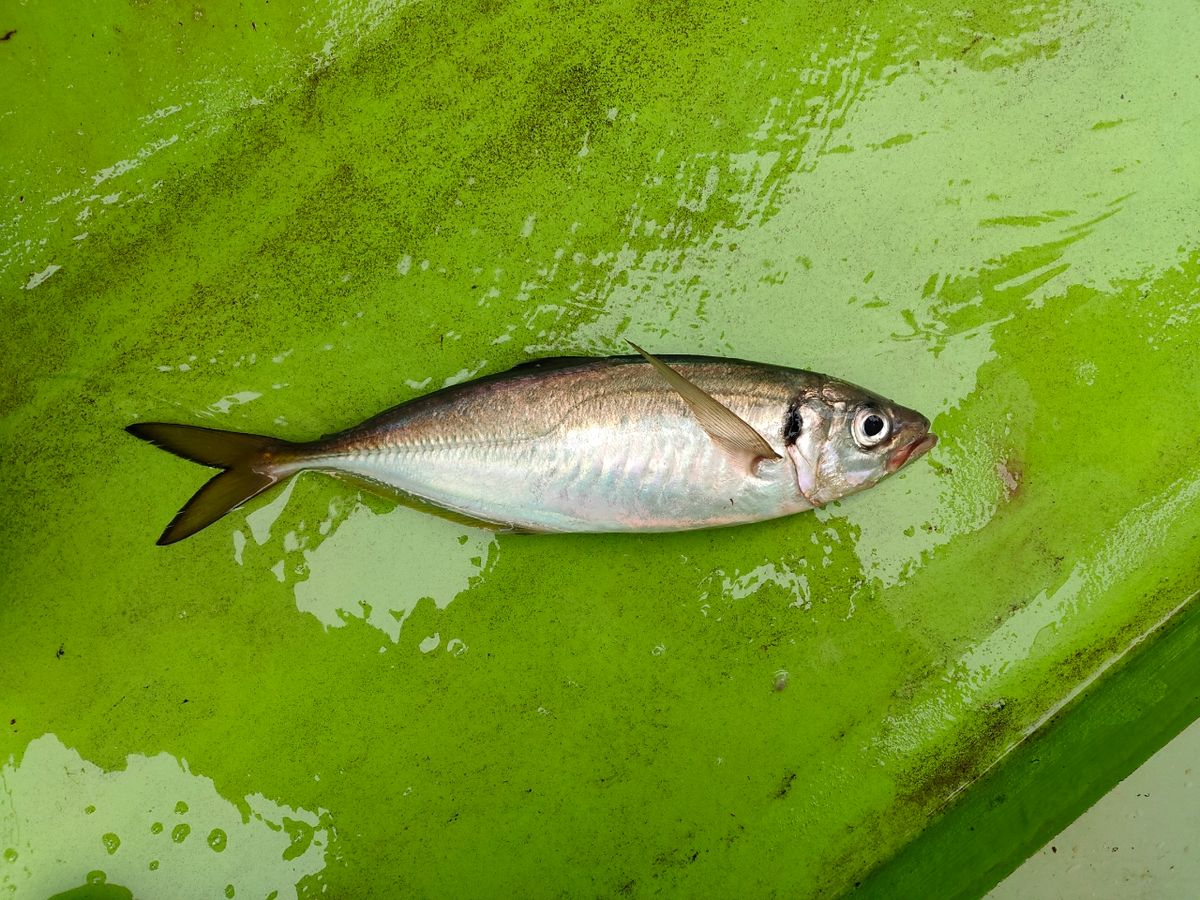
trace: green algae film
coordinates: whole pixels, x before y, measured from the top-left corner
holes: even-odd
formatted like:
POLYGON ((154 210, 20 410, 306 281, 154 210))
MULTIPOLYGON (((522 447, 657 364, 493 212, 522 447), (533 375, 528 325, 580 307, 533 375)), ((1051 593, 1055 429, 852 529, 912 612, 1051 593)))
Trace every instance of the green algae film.
POLYGON ((0 51, 0 78, 24 87, 5 99, 0 261, 0 301, 10 333, 0 391, 8 502, 0 527, 4 697, 0 704, 0 888, 44 896, 78 889, 94 869, 115 890, 151 895, 353 895, 383 884, 400 893, 713 893, 791 896, 845 891, 1099 667, 1195 588, 1200 454, 1166 396, 1197 396, 1199 155, 1188 121, 1200 84, 1182 65, 1200 36, 1182 4, 1009 3, 973 13, 951 7, 732 4, 659 13, 636 5, 302 4, 293 9, 176 14, 109 2, 66 26, 45 8, 17 8, 0 51), (624 336, 661 350, 741 356, 822 370, 873 386, 930 415, 943 441, 924 466, 821 513, 728 531, 644 538, 498 535, 434 518, 311 478, 164 554, 152 545, 161 512, 189 490, 190 465, 140 448, 119 429, 148 416, 304 439, 354 422, 397 401, 538 355, 614 352, 624 336))

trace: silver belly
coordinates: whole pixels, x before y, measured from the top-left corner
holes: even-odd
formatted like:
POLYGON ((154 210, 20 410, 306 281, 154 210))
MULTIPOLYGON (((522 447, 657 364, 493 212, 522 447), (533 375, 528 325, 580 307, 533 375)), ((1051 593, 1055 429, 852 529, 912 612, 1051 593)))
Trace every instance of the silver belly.
POLYGON ((812 508, 799 492, 793 462, 785 452, 779 460, 761 461, 753 475, 731 460, 690 418, 670 415, 647 420, 561 427, 536 438, 385 447, 314 461, 316 467, 361 477, 472 518, 533 531, 570 532, 673 531, 743 523, 786 515, 812 508))

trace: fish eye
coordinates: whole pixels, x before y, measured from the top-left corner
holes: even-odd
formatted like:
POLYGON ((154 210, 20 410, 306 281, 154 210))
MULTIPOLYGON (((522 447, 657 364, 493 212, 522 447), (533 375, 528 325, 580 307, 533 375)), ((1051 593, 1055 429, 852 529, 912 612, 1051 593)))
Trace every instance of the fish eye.
POLYGON ((854 439, 859 446, 865 449, 877 446, 887 440, 891 436, 892 426, 890 418, 885 414, 871 407, 864 407, 856 413, 852 426, 852 431, 854 439))

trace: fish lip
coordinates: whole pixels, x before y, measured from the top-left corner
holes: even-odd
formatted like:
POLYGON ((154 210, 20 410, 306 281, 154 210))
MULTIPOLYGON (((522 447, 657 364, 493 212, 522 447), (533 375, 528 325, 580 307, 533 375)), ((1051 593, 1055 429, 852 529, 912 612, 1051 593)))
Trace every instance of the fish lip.
POLYGON ((900 447, 891 454, 886 464, 887 472, 893 473, 912 460, 917 458, 931 450, 938 443, 938 436, 932 433, 926 433, 900 447))

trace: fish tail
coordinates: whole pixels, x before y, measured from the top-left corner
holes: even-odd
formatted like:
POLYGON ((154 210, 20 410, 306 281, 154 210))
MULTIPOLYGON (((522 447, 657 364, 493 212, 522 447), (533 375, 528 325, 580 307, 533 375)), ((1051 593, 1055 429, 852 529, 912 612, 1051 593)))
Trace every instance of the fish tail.
POLYGON ((253 498, 304 469, 301 445, 270 437, 178 424, 148 422, 129 425, 125 430, 133 435, 173 454, 203 465, 224 470, 205 483, 177 513, 157 541, 158 546, 172 544, 196 533, 253 498))

